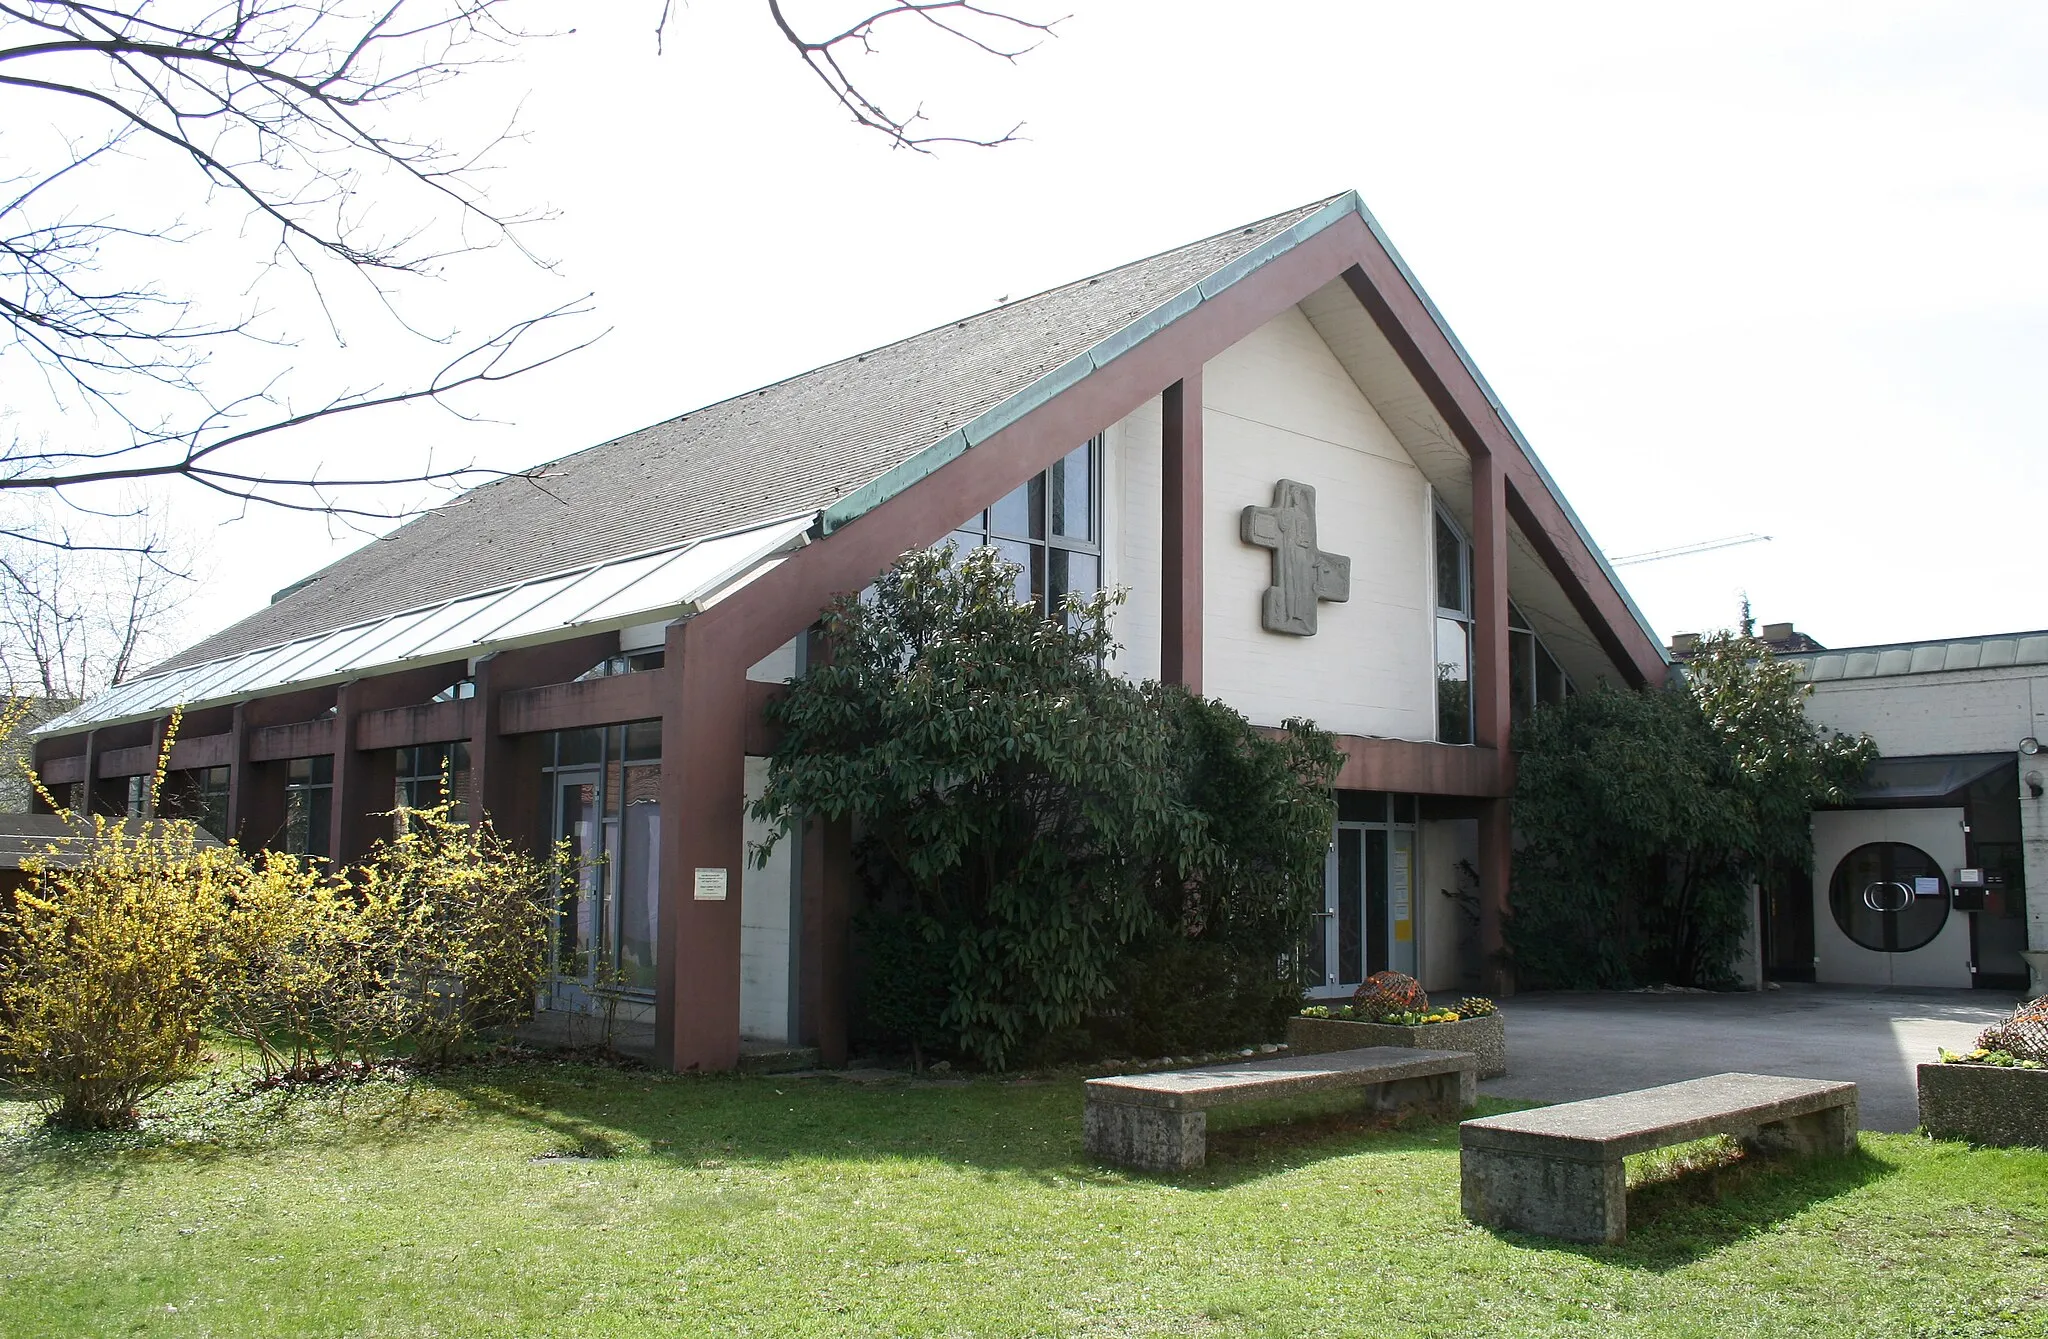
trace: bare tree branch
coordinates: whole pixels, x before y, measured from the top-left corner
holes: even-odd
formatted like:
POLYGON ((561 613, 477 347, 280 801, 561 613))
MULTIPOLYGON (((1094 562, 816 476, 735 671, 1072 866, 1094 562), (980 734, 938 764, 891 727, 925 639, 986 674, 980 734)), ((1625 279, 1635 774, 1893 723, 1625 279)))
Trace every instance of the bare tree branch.
MULTIPOLYGON (((466 419, 474 412, 449 397, 533 372, 589 345, 587 299, 555 307, 464 348, 421 383, 295 396, 285 386, 292 369, 220 372, 215 354, 233 347, 282 365, 292 334, 273 327, 272 281, 288 283, 289 307, 309 299, 339 347, 359 306, 413 338, 456 348, 456 331, 423 328, 403 297, 455 258, 507 246, 530 265, 552 268, 523 243, 524 226, 545 214, 501 205, 483 186, 497 150, 522 136, 515 117, 479 144, 449 145, 421 131, 423 100, 463 74, 509 59, 530 34, 504 18, 509 0, 0 0, 0 416, 17 420, 13 439, 0 438, 0 497, 45 496, 90 511, 75 492, 123 482, 177 479, 238 501, 324 514, 354 525, 396 519, 418 509, 351 500, 395 485, 457 490, 502 475, 467 464, 398 471, 393 477, 329 476, 289 448, 292 435, 323 420, 429 401, 466 419), (256 277, 238 299, 176 287, 182 259, 207 235, 231 240, 256 277), (240 233, 211 226, 222 207, 242 215, 240 233), (28 420, 25 394, 39 384, 48 410, 28 420)), ((866 18, 814 38, 793 27, 788 0, 766 0, 773 27, 859 123, 910 149, 1009 141, 922 133, 922 112, 887 110, 854 79, 846 59, 873 53, 883 29, 915 25, 979 53, 1014 62, 1056 24, 1017 17, 974 0, 871 0, 866 18)), ((46 510, 0 527, 0 537, 57 551, 93 552, 46 510)), ((671 15, 662 3, 657 43, 671 15)))
POLYGON ((886 109, 849 73, 842 59, 843 52, 874 55, 878 31, 893 20, 909 19, 920 22, 984 54, 1012 63, 1050 36, 1061 19, 1036 21, 967 0, 892 0, 836 33, 810 39, 800 34, 784 12, 784 0, 767 0, 770 15, 783 37, 859 125, 883 133, 894 146, 927 153, 941 143, 991 148, 1014 141, 1023 127, 1021 121, 999 136, 989 137, 920 133, 916 127, 926 120, 920 105, 901 115, 886 109), (1022 47, 997 40, 997 34, 1013 34, 1028 39, 1022 47))

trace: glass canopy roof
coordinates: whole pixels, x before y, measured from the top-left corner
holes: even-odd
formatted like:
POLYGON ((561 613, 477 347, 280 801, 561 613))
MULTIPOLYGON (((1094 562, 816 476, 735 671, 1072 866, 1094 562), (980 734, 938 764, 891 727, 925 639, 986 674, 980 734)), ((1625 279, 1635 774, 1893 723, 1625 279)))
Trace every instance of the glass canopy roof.
POLYGON ((779 556, 806 544, 816 515, 807 513, 751 528, 574 569, 120 684, 41 727, 40 735, 157 716, 179 706, 191 708, 292 688, 305 688, 405 667, 481 655, 490 651, 679 617, 764 572, 779 556))

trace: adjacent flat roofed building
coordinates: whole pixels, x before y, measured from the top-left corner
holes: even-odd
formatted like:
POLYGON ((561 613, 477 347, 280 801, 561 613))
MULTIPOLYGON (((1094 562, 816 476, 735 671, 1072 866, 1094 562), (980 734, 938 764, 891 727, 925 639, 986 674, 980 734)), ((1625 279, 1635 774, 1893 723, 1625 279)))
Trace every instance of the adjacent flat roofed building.
POLYGON ((1339 734, 1346 753, 1324 913, 1303 931, 1321 994, 1343 993, 1372 969, 1407 968, 1441 989, 1479 983, 1499 947, 1510 860, 1511 722, 1527 708, 1597 682, 1663 682, 1668 661, 1627 594, 1469 359, 1356 196, 1347 193, 1188 244, 709 406, 473 492, 288 589, 264 609, 53 724, 36 746, 44 775, 86 805, 119 807, 176 705, 188 708, 172 759, 179 795, 240 842, 352 858, 376 839, 395 800, 434 794, 446 770, 467 808, 535 846, 559 836, 604 855, 558 927, 551 1009, 585 1008, 596 962, 652 1012, 659 1062, 681 1069, 734 1066, 744 1040, 845 1050, 848 833, 815 825, 764 869, 748 868, 746 804, 765 782, 763 703, 806 664, 811 628, 834 595, 860 590, 902 552, 948 539, 995 546, 1019 565, 1018 598, 1049 605, 1067 591, 1123 585, 1121 671, 1190 684, 1268 725, 1300 714, 1339 734))
POLYGON ((1912 643, 1803 650, 1785 656, 1811 684, 1808 717, 1837 731, 1870 734, 1882 753, 1843 808, 1815 813, 1812 874, 1766 890, 1764 924, 1765 971, 1780 978, 1863 984, 2048 991, 2048 769, 2048 632, 2039 631, 1912 643))

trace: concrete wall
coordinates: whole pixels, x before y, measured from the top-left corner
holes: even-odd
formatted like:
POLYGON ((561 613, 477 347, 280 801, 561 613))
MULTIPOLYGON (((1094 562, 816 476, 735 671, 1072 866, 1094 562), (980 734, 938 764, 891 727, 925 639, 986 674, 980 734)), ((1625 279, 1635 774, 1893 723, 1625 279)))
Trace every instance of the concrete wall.
POLYGON ((1477 824, 1471 820, 1431 820, 1419 824, 1419 876, 1417 888, 1420 940, 1420 979, 1425 989, 1452 1002, 1457 995, 1478 990, 1479 980, 1475 934, 1465 926, 1455 898, 1460 886, 1459 860, 1476 866, 1477 824))

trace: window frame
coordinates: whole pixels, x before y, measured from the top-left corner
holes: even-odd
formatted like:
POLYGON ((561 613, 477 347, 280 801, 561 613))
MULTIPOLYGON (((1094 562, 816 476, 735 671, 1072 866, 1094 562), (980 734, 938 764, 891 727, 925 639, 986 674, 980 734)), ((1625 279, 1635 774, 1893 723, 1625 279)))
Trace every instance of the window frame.
MULTIPOLYGON (((1100 433, 1080 443, 1054 464, 1063 465, 1083 450, 1088 453, 1088 539, 1055 533, 1053 510, 1052 465, 1027 480, 1018 488, 953 527, 946 540, 968 547, 994 547, 1009 560, 1015 562, 1005 546, 1025 546, 1022 580, 1041 613, 1052 616, 1052 555, 1057 552, 1093 558, 1096 576, 1090 592, 1100 592, 1107 584, 1104 526, 1103 481, 1105 476, 1106 438, 1100 433), (1035 501, 1036 517, 1027 520, 1026 531, 1035 527, 1038 533, 1021 535, 995 527, 994 514, 1003 503, 1020 491, 1035 501)), ((1067 594, 1074 589, 1069 580, 1067 594)))

